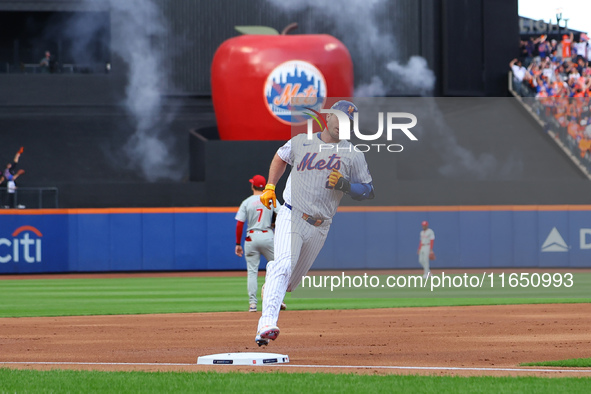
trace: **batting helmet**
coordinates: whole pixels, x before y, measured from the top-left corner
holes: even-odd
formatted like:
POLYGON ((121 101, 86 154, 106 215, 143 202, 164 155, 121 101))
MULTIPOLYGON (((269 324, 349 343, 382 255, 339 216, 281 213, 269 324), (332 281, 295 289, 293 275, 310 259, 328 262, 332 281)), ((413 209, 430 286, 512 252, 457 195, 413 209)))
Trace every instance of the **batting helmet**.
POLYGON ((349 101, 345 100, 341 100, 337 102, 330 108, 333 109, 346 113, 350 120, 353 120, 353 113, 358 112, 358 109, 355 104, 349 101))

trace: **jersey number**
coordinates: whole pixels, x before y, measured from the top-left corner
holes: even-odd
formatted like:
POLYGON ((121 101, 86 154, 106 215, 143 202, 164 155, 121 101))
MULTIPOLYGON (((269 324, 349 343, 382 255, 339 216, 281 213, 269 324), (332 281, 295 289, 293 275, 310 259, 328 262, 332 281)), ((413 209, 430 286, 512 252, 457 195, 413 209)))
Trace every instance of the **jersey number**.
POLYGON ((262 208, 258 208, 255 210, 259 212, 259 216, 257 222, 260 222, 262 217, 263 211, 263 209, 262 208))

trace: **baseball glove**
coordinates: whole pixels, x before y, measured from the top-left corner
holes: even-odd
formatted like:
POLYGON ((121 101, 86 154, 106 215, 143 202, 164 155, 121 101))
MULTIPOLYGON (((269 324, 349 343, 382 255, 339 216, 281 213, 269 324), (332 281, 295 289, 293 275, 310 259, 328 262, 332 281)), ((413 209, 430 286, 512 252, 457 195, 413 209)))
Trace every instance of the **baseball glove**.
POLYGON ((275 206, 276 208, 276 202, 275 185, 269 184, 267 184, 263 192, 260 197, 260 200, 265 207, 269 209, 271 209, 271 201, 274 208, 275 206))
POLYGON ((328 186, 336 190, 343 191, 341 192, 347 193, 351 190, 350 182, 344 178, 342 174, 337 170, 333 169, 328 178, 328 186))
POLYGON ((429 254, 429 260, 435 260, 436 258, 436 257, 433 251, 431 250, 429 254))

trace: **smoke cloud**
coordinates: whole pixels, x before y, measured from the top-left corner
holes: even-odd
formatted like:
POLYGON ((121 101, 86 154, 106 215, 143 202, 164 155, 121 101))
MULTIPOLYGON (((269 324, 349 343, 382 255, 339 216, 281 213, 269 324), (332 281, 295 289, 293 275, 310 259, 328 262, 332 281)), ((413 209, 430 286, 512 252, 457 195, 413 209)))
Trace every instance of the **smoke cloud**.
MULTIPOLYGON (((173 138, 166 134, 175 116, 168 107, 165 113, 162 94, 170 84, 168 71, 165 66, 163 51, 164 41, 168 28, 165 18, 154 0, 106 0, 110 11, 111 24, 116 32, 109 45, 112 53, 121 59, 127 68, 127 84, 125 90, 125 98, 122 104, 128 116, 130 126, 133 130, 132 135, 115 156, 119 156, 127 168, 140 174, 149 181, 156 181, 161 179, 179 180, 181 176, 175 156, 172 154, 173 138)), ((69 22, 70 35, 75 38, 74 55, 76 62, 87 62, 88 44, 97 38, 98 30, 105 27, 93 23, 91 13, 82 13, 69 22)), ((84 0, 90 5, 94 5, 94 0, 84 0)))
POLYGON ((388 6, 389 1, 385 0, 345 0, 336 2, 329 0, 301 0, 297 1, 267 0, 271 4, 286 13, 300 12, 307 9, 311 9, 312 26, 309 26, 311 33, 329 19, 331 24, 331 29, 338 38, 342 40, 351 53, 353 61, 356 67, 362 70, 372 70, 372 75, 358 76, 359 82, 355 89, 355 96, 372 97, 390 95, 428 95, 433 89, 435 81, 435 75, 429 68, 425 59, 418 56, 411 57, 405 65, 400 58, 396 40, 390 29, 393 22, 384 13, 388 6))
POLYGON ((126 88, 125 106, 135 128, 135 132, 124 147, 130 166, 139 169, 148 180, 153 181, 164 178, 179 180, 180 173, 174 169, 176 163, 171 151, 171 142, 166 140, 164 133, 171 122, 163 113, 162 94, 166 86, 169 73, 165 70, 163 54, 159 47, 168 28, 162 13, 153 0, 109 0, 112 13, 121 22, 116 25, 121 29, 119 38, 113 42, 112 49, 128 65, 128 84, 126 88))

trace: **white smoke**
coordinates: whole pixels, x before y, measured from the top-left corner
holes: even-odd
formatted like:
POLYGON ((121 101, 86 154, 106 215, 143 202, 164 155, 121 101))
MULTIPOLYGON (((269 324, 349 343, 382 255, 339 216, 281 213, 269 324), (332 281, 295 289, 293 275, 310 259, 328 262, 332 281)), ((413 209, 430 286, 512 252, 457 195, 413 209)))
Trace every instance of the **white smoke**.
POLYGON ((372 97, 390 95, 428 95, 433 89, 435 81, 435 75, 429 68, 425 59, 418 56, 412 56, 406 64, 402 64, 398 51, 396 39, 389 29, 392 22, 385 19, 384 11, 388 8, 388 0, 341 0, 336 2, 331 0, 302 0, 296 1, 266 0, 270 3, 287 14, 308 9, 312 9, 310 16, 318 25, 328 19, 332 24, 334 35, 341 39, 351 53, 354 65, 364 70, 373 70, 372 75, 360 76, 361 80, 355 90, 355 96, 362 97, 372 97))
MULTIPOLYGON (((164 41, 168 28, 167 23, 155 0, 106 0, 110 14, 113 40, 109 43, 113 54, 120 58, 127 69, 127 82, 123 104, 133 133, 118 153, 107 153, 129 169, 137 172, 150 182, 161 179, 178 180, 182 175, 178 168, 177 161, 172 152, 173 139, 166 134, 175 115, 168 109, 165 113, 162 95, 165 89, 169 87, 169 74, 164 61, 164 41), (123 159, 116 159, 120 155, 123 159)), ((78 63, 84 63, 88 55, 86 51, 87 47, 98 35, 99 30, 105 27, 93 22, 92 13, 81 13, 73 18, 69 24, 70 34, 74 39, 73 55, 78 63)), ((95 6, 95 0, 82 0, 90 5, 95 6)), ((123 70, 112 70, 114 74, 123 70)))
POLYGON ((381 97, 386 95, 386 91, 382 79, 378 76, 373 76, 370 83, 363 84, 356 88, 355 95, 359 97, 381 97))
POLYGON ((128 83, 126 89, 125 106, 135 128, 135 132, 124 147, 131 167, 140 170, 148 180, 153 181, 164 178, 179 180, 180 172, 174 170, 176 161, 171 153, 171 148, 164 134, 171 122, 164 114, 162 94, 167 84, 167 70, 165 70, 163 54, 159 47, 168 28, 162 12, 153 0, 109 0, 112 16, 118 20, 117 26, 119 30, 118 39, 113 41, 112 49, 128 66, 128 83))
POLYGON ((393 61, 387 64, 386 68, 396 76, 396 79, 408 89, 417 91, 419 94, 424 95, 432 91, 436 79, 434 73, 429 69, 425 59, 419 56, 412 56, 406 65, 403 65, 396 61, 393 61))

